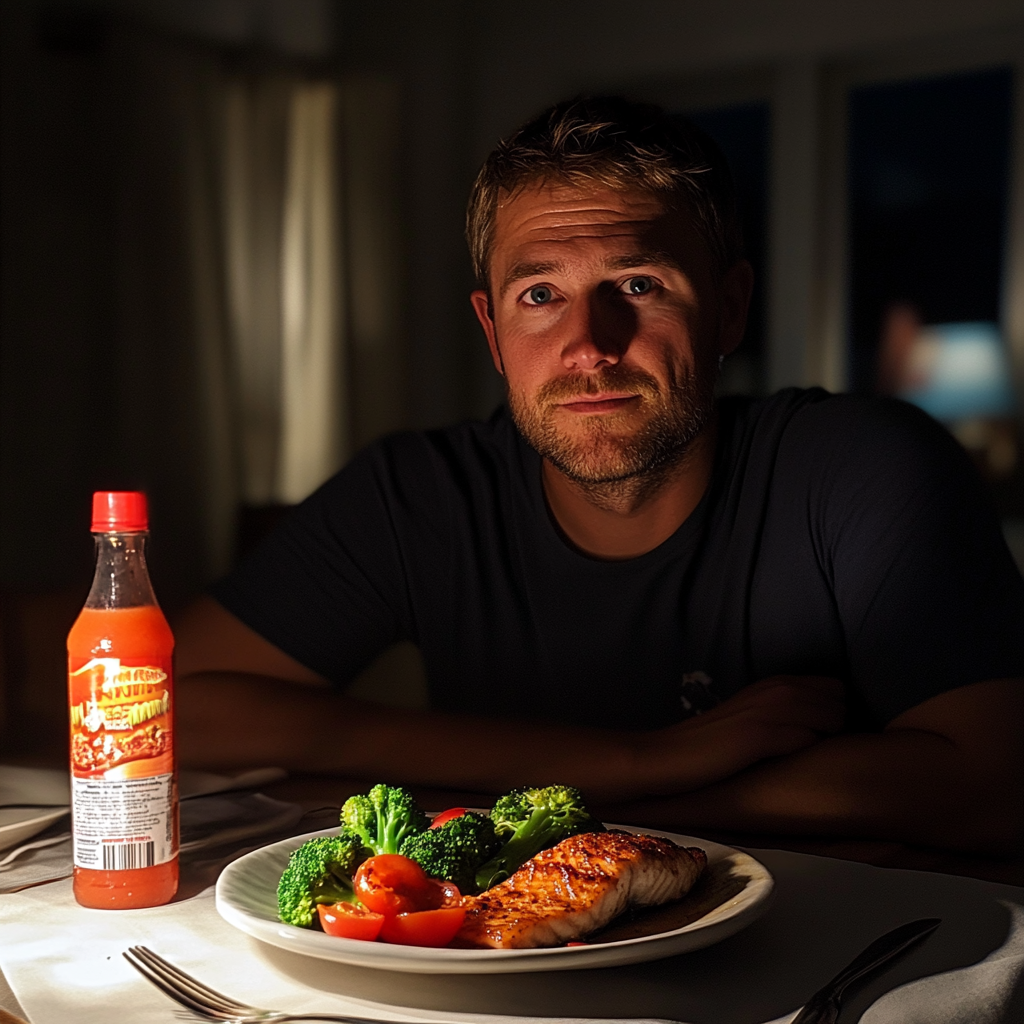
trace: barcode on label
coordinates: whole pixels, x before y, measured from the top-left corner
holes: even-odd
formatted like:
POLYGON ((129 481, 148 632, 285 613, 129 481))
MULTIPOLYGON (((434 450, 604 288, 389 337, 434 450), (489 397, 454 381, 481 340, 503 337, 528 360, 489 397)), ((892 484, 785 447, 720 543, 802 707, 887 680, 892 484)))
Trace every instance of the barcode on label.
POLYGON ((103 870, 126 870, 153 866, 155 861, 154 846, 154 841, 148 841, 111 845, 104 845, 103 850, 103 870))

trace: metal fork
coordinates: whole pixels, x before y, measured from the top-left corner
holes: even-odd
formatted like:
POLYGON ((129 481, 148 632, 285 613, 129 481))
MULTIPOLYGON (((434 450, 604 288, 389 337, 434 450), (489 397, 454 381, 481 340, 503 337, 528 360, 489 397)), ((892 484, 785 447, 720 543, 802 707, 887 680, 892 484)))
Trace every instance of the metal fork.
POLYGON ((293 1021, 328 1021, 343 1024, 389 1024, 381 1019, 338 1014, 316 1013, 290 1014, 264 1009, 240 1002, 212 989, 178 968, 144 946, 134 946, 122 954, 143 976, 175 1001, 209 1020, 224 1022, 228 1024, 276 1024, 293 1021))

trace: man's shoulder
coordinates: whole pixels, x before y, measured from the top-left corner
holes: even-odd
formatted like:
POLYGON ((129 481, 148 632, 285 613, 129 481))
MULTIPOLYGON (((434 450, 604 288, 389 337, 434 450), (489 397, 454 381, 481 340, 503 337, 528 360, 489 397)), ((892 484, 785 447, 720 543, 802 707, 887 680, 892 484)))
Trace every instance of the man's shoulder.
POLYGON ((855 536, 902 535, 910 521, 917 522, 916 530, 940 529, 943 523, 956 523, 955 529, 991 529, 995 520, 991 502, 968 455, 947 429, 920 409, 897 399, 791 390, 769 398, 737 405, 728 478, 755 502, 766 500, 776 526, 781 522, 812 524, 820 538, 839 538, 852 524, 855 536), (734 439, 742 434, 743 445, 734 439))
POLYGON ((973 505, 980 503, 978 477, 965 451, 943 426, 918 408, 896 399, 829 393, 821 389, 788 389, 766 398, 722 401, 721 479, 760 502, 759 494, 780 507, 831 508, 840 519, 867 504, 884 511, 929 494, 932 501, 967 500, 973 505))
POLYGON ((788 387, 763 397, 725 396, 719 400, 721 409, 728 416, 757 425, 780 417, 790 420, 832 421, 839 425, 848 420, 883 423, 893 421, 935 423, 933 419, 916 407, 898 399, 848 393, 834 393, 817 386, 808 388, 788 387))
POLYGON ((470 420, 440 428, 403 431, 384 436, 369 443, 333 478, 321 489, 321 499, 330 504, 340 501, 349 501, 357 494, 373 494, 387 505, 414 505, 421 510, 433 503, 443 506, 482 487, 491 490, 524 473, 524 445, 503 406, 485 420, 470 420))
POLYGON ((770 445, 779 451, 798 454, 811 458, 818 456, 837 463, 864 456, 877 463, 889 460, 956 459, 963 455, 949 432, 922 410, 899 399, 850 394, 834 394, 819 388, 787 388, 765 398, 727 398, 722 400, 722 416, 732 435, 752 445, 770 445))
POLYGON ((470 419, 445 427, 397 432, 378 439, 368 445, 356 456, 356 460, 385 464, 397 470, 411 472, 435 469, 445 465, 455 467, 508 461, 518 455, 520 447, 519 436, 504 406, 499 406, 488 419, 470 419))

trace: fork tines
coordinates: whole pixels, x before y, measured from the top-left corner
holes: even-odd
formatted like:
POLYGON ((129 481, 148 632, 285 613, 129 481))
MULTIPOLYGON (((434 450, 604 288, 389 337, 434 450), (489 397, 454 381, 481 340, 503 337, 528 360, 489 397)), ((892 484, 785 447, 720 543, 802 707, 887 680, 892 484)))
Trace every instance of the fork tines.
POLYGON ((203 984, 165 960, 144 946, 133 946, 123 954, 127 961, 151 982, 171 998, 194 1011, 215 1019, 228 1020, 254 1013, 256 1008, 232 999, 203 984))

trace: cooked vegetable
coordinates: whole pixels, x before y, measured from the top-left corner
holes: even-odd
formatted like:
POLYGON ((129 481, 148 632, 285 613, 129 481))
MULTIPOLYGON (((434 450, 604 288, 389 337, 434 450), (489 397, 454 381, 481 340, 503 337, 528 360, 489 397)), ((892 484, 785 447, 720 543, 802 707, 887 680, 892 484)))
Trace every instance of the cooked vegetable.
POLYGON ((319 904, 317 908, 322 928, 326 934, 340 937, 372 941, 378 938, 384 921, 384 915, 366 910, 352 903, 341 902, 333 904, 319 904))
POLYGON ((448 821, 466 814, 468 809, 461 807, 454 807, 446 810, 435 815, 430 824, 430 829, 438 828, 448 821))
POLYGON ((583 802, 582 794, 575 787, 550 786, 541 788, 523 788, 515 790, 497 800, 490 814, 497 836, 505 841, 498 852, 477 869, 475 880, 478 890, 485 890, 507 878, 528 860, 541 851, 579 833, 603 831, 605 827, 590 815, 583 802))
POLYGON ((428 875, 454 882, 463 893, 477 892, 476 873, 480 866, 496 854, 503 844, 496 833, 494 824, 488 816, 464 811, 461 815, 452 817, 441 825, 410 837, 403 843, 401 852, 421 865, 428 875))
POLYGON ((384 918, 380 936, 383 941, 398 944, 436 947, 447 946, 459 931, 466 916, 466 907, 460 906, 414 912, 404 913, 384 918))
POLYGON ((341 822, 344 827, 358 833, 365 845, 375 854, 398 854, 405 838, 427 830, 429 821, 410 793, 404 788, 377 784, 365 795, 351 796, 341 808, 341 822))
POLYGON ((357 870, 353 880, 354 892, 366 907, 385 916, 434 909, 444 906, 458 905, 462 895, 453 883, 429 877, 420 865, 409 858, 395 854, 382 854, 367 859, 357 870))
POLYGON ((283 922, 304 927, 311 927, 318 904, 330 904, 355 901, 352 878, 357 868, 371 854, 357 834, 343 829, 339 835, 317 837, 308 841, 293 852, 281 877, 278 888, 279 917, 283 922))
POLYGON ((432 825, 407 789, 377 784, 366 794, 350 797, 341 808, 341 830, 337 836, 315 837, 293 852, 278 885, 279 918, 287 923, 309 928, 317 918, 326 933, 343 937, 432 946, 446 946, 459 930, 466 912, 460 891, 477 892, 504 880, 539 852, 581 832, 602 831, 604 827, 589 814, 577 789, 561 786, 517 789, 497 800, 489 816, 456 807, 437 815, 432 825))

